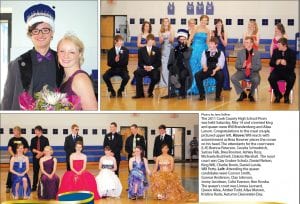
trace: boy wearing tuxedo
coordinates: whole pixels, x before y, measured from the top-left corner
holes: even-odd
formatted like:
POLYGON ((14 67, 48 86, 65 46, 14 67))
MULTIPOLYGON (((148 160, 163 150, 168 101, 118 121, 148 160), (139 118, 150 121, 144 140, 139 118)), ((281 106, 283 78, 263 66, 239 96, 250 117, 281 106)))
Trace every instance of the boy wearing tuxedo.
POLYGON ((137 146, 141 146, 145 153, 146 151, 146 145, 145 140, 143 136, 138 134, 138 126, 136 124, 132 124, 130 128, 131 134, 129 137, 127 137, 125 144, 125 150, 128 154, 128 161, 133 156, 135 149, 137 146))
POLYGON ((153 92, 155 84, 159 83, 160 77, 160 70, 159 70, 161 66, 161 52, 159 48, 155 46, 153 46, 155 41, 154 35, 153 34, 149 34, 146 39, 147 40, 147 44, 143 47, 138 50, 138 68, 134 73, 134 75, 136 79, 136 95, 132 97, 133 99, 144 98, 143 83, 143 77, 148 76, 151 78, 151 82, 149 86, 148 93, 148 97, 151 98, 153 97, 153 92))
POLYGON ((83 144, 83 137, 79 136, 78 134, 79 130, 79 126, 75 124, 74 123, 71 127, 71 130, 72 134, 71 134, 66 137, 65 136, 64 149, 66 153, 67 170, 70 171, 70 155, 75 152, 75 145, 77 141, 81 141, 83 144))
POLYGON ((129 52, 127 48, 123 46, 124 40, 123 42, 123 37, 120 35, 116 35, 114 39, 115 45, 115 46, 108 51, 107 61, 107 65, 111 68, 106 71, 103 76, 103 80, 104 80, 110 93, 110 97, 116 97, 116 93, 114 89, 110 80, 111 77, 115 76, 119 76, 123 79, 122 80, 120 87, 117 92, 117 97, 122 97, 122 93, 124 90, 128 82, 130 77, 129 76, 127 66, 128 64, 129 52))
POLYGON ((117 133, 117 124, 114 122, 113 121, 110 125, 110 133, 106 134, 104 140, 103 147, 109 146, 113 153, 117 163, 117 169, 115 172, 119 177, 119 167, 121 159, 121 151, 123 146, 123 142, 122 137, 121 135, 117 133))

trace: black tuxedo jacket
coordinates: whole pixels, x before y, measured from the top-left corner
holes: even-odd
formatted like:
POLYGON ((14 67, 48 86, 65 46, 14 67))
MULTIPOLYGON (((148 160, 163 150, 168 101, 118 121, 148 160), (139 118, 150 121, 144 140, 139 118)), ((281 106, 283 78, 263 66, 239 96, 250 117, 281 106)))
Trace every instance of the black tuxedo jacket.
POLYGON ((116 160, 119 160, 120 162, 121 158, 121 151, 123 146, 123 142, 122 137, 120 134, 116 133, 115 132, 113 140, 112 138, 112 133, 108 133, 107 135, 106 133, 104 140, 103 147, 109 146, 114 154, 114 158, 115 156, 116 160))
POLYGON ((169 149, 168 154, 171 155, 172 153, 173 145, 173 141, 171 136, 166 134, 164 137, 163 141, 160 140, 160 135, 156 136, 153 150, 153 157, 156 157, 162 154, 161 148, 162 144, 167 144, 169 149))
MULTIPOLYGON (((130 135, 126 140, 125 146, 125 150, 128 154, 128 159, 132 157, 133 149, 132 150, 133 145, 133 141, 134 135, 130 135)), ((138 134, 136 136, 136 146, 141 146, 143 149, 145 153, 146 151, 146 146, 144 137, 138 134)))
POLYGON ((138 64, 139 68, 145 69, 144 68, 144 66, 153 66, 154 69, 159 69, 161 66, 161 52, 159 48, 155 46, 152 46, 151 53, 149 57, 147 50, 147 46, 144 46, 138 50, 138 64))
POLYGON ((296 52, 293 50, 289 48, 284 52, 283 51, 279 51, 278 48, 273 51, 273 54, 269 63, 271 67, 275 67, 273 71, 278 72, 280 72, 293 73, 296 66, 296 52), (279 59, 285 59, 287 63, 287 65, 286 66, 280 65, 282 64, 276 65, 276 61, 279 59))
POLYGON ((111 48, 108 52, 107 59, 107 65, 112 68, 115 69, 122 69, 126 71, 127 71, 127 68, 129 56, 129 52, 127 48, 123 46, 122 46, 120 51, 119 54, 120 57, 118 62, 115 61, 116 53, 115 47, 111 48))
POLYGON ((72 153, 75 152, 75 144, 78 140, 79 141, 83 142, 83 137, 82 137, 78 135, 76 137, 75 141, 73 141, 73 138, 71 133, 70 136, 69 134, 66 138, 65 136, 64 149, 65 151, 67 156, 68 156, 72 153))
MULTIPOLYGON (((40 137, 40 151, 43 151, 44 149, 44 147, 49 146, 49 142, 48 138, 42 135, 40 137)), ((34 157, 35 159, 36 153, 33 152, 33 149, 37 149, 37 144, 38 136, 36 136, 32 138, 31 141, 30 149, 33 155, 33 159, 34 157)))

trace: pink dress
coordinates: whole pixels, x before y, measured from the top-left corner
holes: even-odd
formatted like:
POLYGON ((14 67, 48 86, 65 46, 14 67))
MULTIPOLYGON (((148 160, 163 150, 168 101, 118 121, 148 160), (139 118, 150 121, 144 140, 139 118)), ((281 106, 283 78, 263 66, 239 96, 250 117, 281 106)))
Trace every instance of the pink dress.
MULTIPOLYGON (((63 176, 60 188, 59 189, 58 194, 73 191, 89 191, 94 193, 94 200, 96 200, 100 199, 100 197, 97 190, 97 186, 95 178, 91 173, 85 170, 85 172, 84 170, 80 176, 76 174, 72 171, 67 171, 63 176)), ((83 167, 84 160, 73 160, 73 166, 76 171, 80 171, 83 167)))
MULTIPOLYGON (((280 81, 277 82, 280 92, 283 93, 285 92, 286 82, 280 81)), ((278 40, 276 40, 275 36, 272 41, 273 41, 273 51, 278 48, 278 40)), ((274 68, 272 67, 270 67, 270 72, 272 72, 274 68)), ((272 88, 270 86, 270 92, 272 88)))

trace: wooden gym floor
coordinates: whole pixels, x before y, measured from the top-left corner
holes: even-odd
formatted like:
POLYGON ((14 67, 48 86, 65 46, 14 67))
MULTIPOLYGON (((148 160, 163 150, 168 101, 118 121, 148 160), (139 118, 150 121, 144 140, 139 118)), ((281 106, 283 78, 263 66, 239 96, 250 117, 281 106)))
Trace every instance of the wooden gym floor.
MULTIPOLYGON (((175 172, 182 178, 182 182, 186 190, 187 191, 192 193, 191 199, 186 203, 198 203, 198 190, 199 186, 198 182, 198 165, 197 161, 192 163, 175 163, 175 172)), ((142 204, 146 203, 151 204, 157 203, 156 204, 162 203, 163 204, 173 203, 175 202, 162 201, 156 200, 152 198, 146 196, 146 199, 136 200, 129 200, 127 196, 127 192, 126 190, 127 186, 128 172, 128 168, 127 161, 123 161, 121 164, 120 173, 120 178, 123 188, 120 198, 111 198, 101 199, 95 202, 95 204, 99 203, 104 204, 108 204, 112 203, 117 204, 128 204, 132 203, 137 204, 142 204)), ((11 200, 10 194, 5 192, 6 190, 6 183, 8 168, 8 164, 1 164, 1 169, 0 173, 1 183, 0 191, 1 197, 1 201, 6 201, 11 200)), ((98 167, 98 163, 87 163, 87 170, 91 172, 95 177, 99 172, 98 167)), ((65 172, 66 168, 64 163, 59 163, 57 169, 57 175, 61 178, 65 172)), ((37 192, 33 192, 31 195, 33 200, 38 200, 37 196, 37 192)), ((32 182, 32 165, 30 165, 30 170, 28 174, 32 182)), ((151 171, 154 165, 150 163, 149 167, 151 171)))
MULTIPOLYGON (((154 98, 131 99, 131 97, 135 95, 135 86, 130 84, 130 82, 133 77, 133 73, 136 69, 137 65, 137 55, 132 55, 130 56, 128 68, 129 72, 131 78, 126 87, 127 95, 120 98, 109 98, 106 86, 103 80, 102 76, 108 68, 107 63, 107 58, 106 54, 101 54, 101 63, 100 104, 101 110, 177 110, 195 110, 193 111, 202 110, 220 110, 225 111, 242 110, 299 110, 299 68, 300 62, 297 60, 296 73, 297 76, 294 88, 293 104, 284 104, 283 101, 278 104, 270 103, 270 99, 269 84, 267 80, 270 72, 269 64, 269 60, 262 60, 263 66, 262 70, 260 71, 261 77, 261 83, 258 89, 258 99, 255 103, 251 103, 247 100, 239 103, 235 101, 238 97, 235 92, 234 88, 231 84, 232 89, 229 91, 222 91, 223 101, 219 102, 214 102, 214 94, 210 94, 207 101, 198 101, 198 96, 190 96, 186 99, 180 100, 176 98, 168 99, 161 99, 160 97, 167 94, 167 88, 155 88, 154 93, 154 98)), ((235 72, 234 63, 234 59, 229 59, 229 69, 230 77, 235 72)), ((114 84, 115 90, 119 89, 119 84, 114 84)), ((148 88, 146 85, 144 88, 148 88)))

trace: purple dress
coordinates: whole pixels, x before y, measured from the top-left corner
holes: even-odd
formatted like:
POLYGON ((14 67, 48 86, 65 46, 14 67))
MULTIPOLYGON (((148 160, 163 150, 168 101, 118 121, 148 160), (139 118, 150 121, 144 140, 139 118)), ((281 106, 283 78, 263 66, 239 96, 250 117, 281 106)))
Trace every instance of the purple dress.
MULTIPOLYGON (((38 198, 41 199, 55 199, 58 191, 59 183, 59 178, 55 173, 51 179, 44 174, 42 174, 40 180, 40 184, 38 188, 38 198)), ((54 166, 54 161, 52 157, 51 159, 44 161, 43 164, 44 170, 49 174, 51 174, 53 170, 54 166)))
MULTIPOLYGON (((68 80, 63 83, 60 87, 60 91, 63 93, 66 93, 70 101, 76 101, 76 97, 77 99, 78 97, 74 91, 72 89, 72 85, 74 77, 78 74, 82 73, 86 74, 89 77, 87 73, 85 71, 81 70, 78 70, 76 71, 70 76, 68 80)), ((81 109, 81 104, 77 104, 79 105, 76 105, 75 109, 77 110, 81 110, 82 108, 81 109)))
POLYGON ((130 172, 128 180, 129 189, 128 192, 128 197, 130 198, 135 196, 142 197, 144 196, 144 193, 148 186, 148 183, 146 174, 146 170, 144 162, 142 161, 139 162, 133 161, 133 167, 131 171, 130 172), (137 194, 135 195, 134 191, 134 187, 137 183, 137 194))

